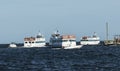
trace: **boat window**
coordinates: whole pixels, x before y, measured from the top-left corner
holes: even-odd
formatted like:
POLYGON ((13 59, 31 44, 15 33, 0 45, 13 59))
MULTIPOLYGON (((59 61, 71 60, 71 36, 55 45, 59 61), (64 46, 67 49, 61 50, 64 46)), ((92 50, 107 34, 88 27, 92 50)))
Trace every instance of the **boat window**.
POLYGON ((63 42, 67 42, 69 40, 62 40, 63 42))
POLYGON ((100 41, 98 40, 80 40, 83 41, 100 41))
POLYGON ((89 41, 87 40, 80 40, 83 41, 89 41))
POLYGON ((57 42, 62 42, 62 40, 58 40, 57 42))
POLYGON ((37 41, 34 43, 45 43, 45 41, 37 41))
POLYGON ((75 40, 70 40, 70 42, 75 42, 75 40))
POLYGON ((51 40, 51 42, 54 42, 52 43, 57 42, 62 42, 62 40, 51 40))
POLYGON ((36 43, 41 43, 37 41, 36 41, 36 43))
POLYGON ((26 41, 25 43, 27 43, 26 41))

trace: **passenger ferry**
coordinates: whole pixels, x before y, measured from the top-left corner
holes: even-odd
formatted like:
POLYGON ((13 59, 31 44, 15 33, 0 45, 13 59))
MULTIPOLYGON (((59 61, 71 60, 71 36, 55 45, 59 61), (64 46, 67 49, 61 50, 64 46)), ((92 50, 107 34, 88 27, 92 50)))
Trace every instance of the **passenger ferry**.
POLYGON ((56 32, 55 33, 51 35, 50 40, 50 46, 54 47, 58 47, 57 48, 59 47, 62 48, 67 49, 80 48, 82 46, 76 46, 76 37, 73 35, 60 35, 58 31, 56 32))
POLYGON ((39 34, 35 37, 28 37, 24 38, 24 47, 43 47, 47 44, 45 42, 45 38, 41 33, 37 33, 39 34))
POLYGON ((97 36, 95 32, 93 36, 85 36, 81 38, 80 44, 83 45, 98 45, 100 42, 100 37, 97 36))

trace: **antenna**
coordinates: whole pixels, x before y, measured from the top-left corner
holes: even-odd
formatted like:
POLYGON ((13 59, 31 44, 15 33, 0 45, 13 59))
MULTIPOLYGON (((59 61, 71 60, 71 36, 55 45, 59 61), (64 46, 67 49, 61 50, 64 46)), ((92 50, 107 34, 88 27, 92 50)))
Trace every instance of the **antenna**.
POLYGON ((109 32, 108 29, 108 22, 106 22, 106 40, 108 45, 108 35, 109 37, 108 32, 109 32))
POLYGON ((37 31, 40 32, 40 31, 41 30, 37 31))
POLYGON ((38 35, 42 35, 39 29, 38 34, 38 35))
POLYGON ((58 33, 59 33, 58 29, 57 32, 58 33))

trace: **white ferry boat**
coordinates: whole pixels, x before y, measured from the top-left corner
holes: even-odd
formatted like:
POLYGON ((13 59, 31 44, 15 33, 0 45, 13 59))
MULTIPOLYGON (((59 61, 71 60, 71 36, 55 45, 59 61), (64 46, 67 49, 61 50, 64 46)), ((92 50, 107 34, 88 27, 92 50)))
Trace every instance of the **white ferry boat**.
POLYGON ((85 36, 81 38, 80 44, 83 45, 98 45, 100 42, 100 37, 97 36, 95 32, 93 36, 85 36))
POLYGON ((45 37, 40 33, 35 37, 28 37, 24 38, 24 47, 44 47, 46 45, 45 41, 45 37))
POLYGON ((9 47, 17 47, 17 45, 13 42, 9 44, 9 47))
POLYGON ((77 47, 79 46, 76 46, 76 37, 73 35, 61 35, 57 32, 59 31, 55 32, 55 33, 51 35, 50 41, 50 45, 53 47, 58 47, 62 48, 67 49, 80 48, 82 46, 77 47))

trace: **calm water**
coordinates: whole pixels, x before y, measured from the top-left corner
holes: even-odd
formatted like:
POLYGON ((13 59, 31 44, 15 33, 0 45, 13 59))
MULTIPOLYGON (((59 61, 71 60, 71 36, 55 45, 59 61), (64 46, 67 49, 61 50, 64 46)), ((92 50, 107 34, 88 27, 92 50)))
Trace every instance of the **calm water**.
POLYGON ((108 47, 104 46, 86 46, 80 49, 76 49, 68 50, 60 49, 42 48, 0 48, 0 71, 119 71, 120 69, 120 46, 112 46, 108 47))

